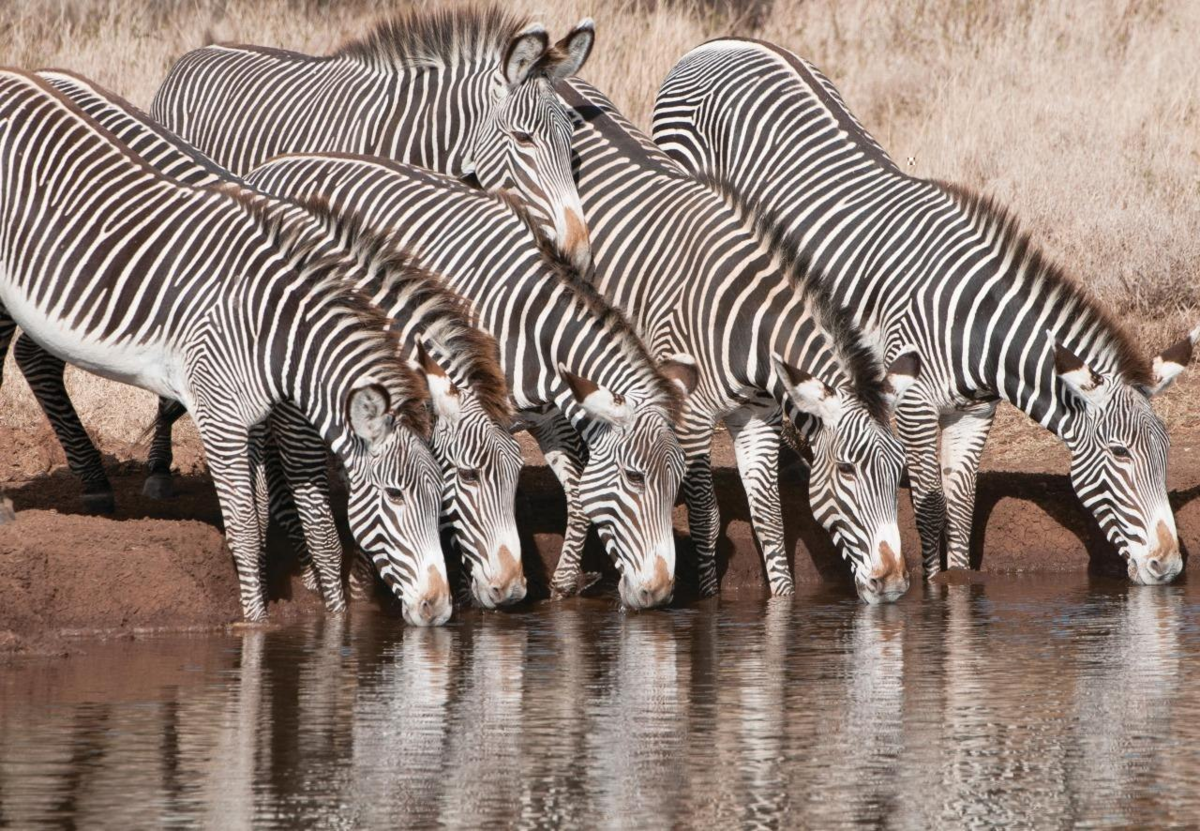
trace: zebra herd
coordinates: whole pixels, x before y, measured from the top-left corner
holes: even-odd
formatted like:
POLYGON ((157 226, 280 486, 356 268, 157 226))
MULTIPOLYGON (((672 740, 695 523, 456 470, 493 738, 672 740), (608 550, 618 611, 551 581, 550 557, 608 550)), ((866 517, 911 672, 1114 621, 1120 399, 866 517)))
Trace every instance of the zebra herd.
POLYGON ((777 480, 781 440, 808 448, 810 508, 851 566, 859 595, 870 603, 893 601, 910 588, 897 525, 898 488, 907 462, 927 578, 946 565, 966 567, 977 467, 999 400, 1009 401, 1062 439, 1072 453, 1071 483, 1139 583, 1168 583, 1183 567, 1166 488, 1167 432, 1149 404, 1186 366, 1200 329, 1149 360, 1094 299, 1049 261, 1003 208, 960 187, 906 176, 853 117, 830 81, 804 60, 771 43, 725 37, 692 49, 670 72, 655 103, 651 141, 597 89, 575 77, 592 52, 594 25, 586 19, 553 45, 545 29, 493 8, 403 14, 323 58, 255 46, 211 45, 181 57, 157 92, 149 114, 68 71, 0 71, 0 357, 16 335, 15 358, 56 432, 91 510, 113 510, 113 488, 62 381, 66 362, 160 395, 146 494, 170 495, 171 423, 186 410, 195 420, 218 495, 247 622, 264 619, 264 533, 270 515, 283 523, 330 611, 345 607, 342 550, 330 505, 327 448, 342 462, 349 490, 348 520, 360 553, 348 581, 357 592, 378 574, 402 602, 409 623, 438 626, 451 616, 452 594, 439 532, 450 532, 475 602, 488 609, 520 601, 527 593, 514 507, 522 456, 511 433, 529 430, 567 494, 566 535, 551 587, 564 596, 589 585, 580 557, 592 523, 618 571, 621 602, 636 610, 663 605, 674 596, 676 563, 671 508, 683 493, 703 595, 717 593, 716 545, 719 529, 710 447, 716 425, 728 426, 772 594, 792 594, 777 480))

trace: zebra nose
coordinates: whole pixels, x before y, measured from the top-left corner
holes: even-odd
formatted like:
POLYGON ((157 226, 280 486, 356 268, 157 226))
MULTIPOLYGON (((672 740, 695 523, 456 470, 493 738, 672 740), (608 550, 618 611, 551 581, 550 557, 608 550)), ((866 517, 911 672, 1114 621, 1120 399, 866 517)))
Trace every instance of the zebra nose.
POLYGON ((1151 574, 1157 577, 1163 576, 1166 572, 1166 565, 1157 557, 1148 560, 1147 567, 1151 574))
POLYGON ((427 622, 431 620, 434 613, 433 604, 427 599, 423 599, 420 603, 418 609, 418 613, 421 619, 427 622))
POLYGON ((872 577, 867 581, 868 589, 875 594, 881 594, 884 590, 884 581, 877 577, 872 577))

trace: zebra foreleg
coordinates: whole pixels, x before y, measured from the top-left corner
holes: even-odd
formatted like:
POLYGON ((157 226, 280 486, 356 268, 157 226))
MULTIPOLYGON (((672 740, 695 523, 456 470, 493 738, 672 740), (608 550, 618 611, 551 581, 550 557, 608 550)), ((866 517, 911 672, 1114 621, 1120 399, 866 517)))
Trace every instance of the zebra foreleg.
POLYGON ((599 573, 582 573, 581 562, 590 522, 583 508, 580 492, 580 481, 584 465, 585 451, 580 437, 568 420, 557 412, 530 424, 528 430, 537 442, 548 464, 564 489, 567 503, 566 525, 560 557, 551 581, 551 589, 556 597, 565 597, 580 593, 600 579, 599 573))
POLYGON ((930 579, 941 571, 941 553, 946 523, 945 502, 939 465, 938 442, 939 411, 937 406, 917 390, 913 390, 901 400, 896 412, 899 435, 905 447, 916 522, 920 537, 925 578, 930 579))
POLYGON ((293 540, 299 539, 301 551, 306 554, 328 611, 335 614, 344 611, 346 604, 342 583, 342 546, 332 512, 325 445, 320 435, 298 410, 285 405, 276 408, 271 417, 271 431, 286 482, 285 493, 273 497, 273 504, 280 510, 277 516, 288 530, 293 540), (288 518, 289 506, 294 506, 296 520, 288 518), (286 490, 290 490, 291 500, 286 499, 286 490))
MULTIPOLYGON (((0 388, 3 383, 3 368, 10 344, 17 328, 14 320, 9 316, 4 308, 0 305, 0 388)), ((0 489, 0 525, 15 521, 16 515, 11 501, 0 489)))
POLYGON ((14 356, 25 378, 54 430, 67 458, 69 467, 83 485, 82 501, 87 511, 94 513, 111 513, 116 509, 112 487, 103 467, 102 457, 78 417, 63 382, 64 362, 44 350, 28 337, 23 334, 17 338, 14 348, 14 356))
POLYGON ((725 422, 732 436, 741 481, 747 496, 753 528, 762 553, 770 591, 773 596, 789 596, 794 594, 794 584, 787 560, 779 493, 778 473, 779 453, 782 429, 780 412, 777 408, 770 411, 742 408, 727 416, 725 422))
POLYGON ((940 420, 941 432, 940 456, 942 484, 946 502, 946 516, 947 564, 949 568, 970 568, 969 550, 976 492, 977 473, 982 452, 994 420, 997 402, 991 401, 943 414, 940 420))
POLYGON ((711 447, 713 424, 695 425, 685 421, 679 431, 679 440, 685 454, 685 470, 683 489, 688 512, 689 531, 697 560, 698 581, 700 597, 715 596, 719 590, 716 560, 716 547, 720 520, 711 467, 711 447))

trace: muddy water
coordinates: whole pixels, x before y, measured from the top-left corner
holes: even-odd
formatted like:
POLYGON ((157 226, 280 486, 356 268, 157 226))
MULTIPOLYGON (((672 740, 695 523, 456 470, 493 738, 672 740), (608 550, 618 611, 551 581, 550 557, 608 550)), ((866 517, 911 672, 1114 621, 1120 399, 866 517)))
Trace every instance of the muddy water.
POLYGON ((895 607, 868 608, 838 590, 771 602, 715 602, 654 614, 621 614, 607 600, 543 604, 517 614, 464 614, 445 630, 419 631, 365 612, 343 621, 316 620, 274 630, 103 643, 69 659, 28 661, 0 669, 0 827, 73 822, 88 827, 458 826, 576 826, 760 825, 797 827, 1128 826, 1200 822, 1200 589, 1135 587, 1056 576, 917 589, 895 607))

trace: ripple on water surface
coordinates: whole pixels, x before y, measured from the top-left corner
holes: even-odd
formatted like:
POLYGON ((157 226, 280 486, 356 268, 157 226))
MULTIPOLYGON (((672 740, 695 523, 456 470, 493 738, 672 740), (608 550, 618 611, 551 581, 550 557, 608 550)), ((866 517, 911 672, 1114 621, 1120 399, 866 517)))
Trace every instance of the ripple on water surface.
POLYGON ((1200 591, 1185 586, 1141 587, 1055 575, 919 588, 894 607, 866 607, 838 590, 764 602, 713 601, 665 612, 623 615, 608 601, 549 602, 512 614, 468 612, 443 630, 415 630, 370 613, 272 630, 102 643, 71 659, 12 664, 0 671, 0 826, 27 827, 43 823, 132 828, 179 824, 217 827, 554 825, 653 827, 679 825, 839 827, 882 824, 899 828, 1200 824, 1197 613, 1200 591))

